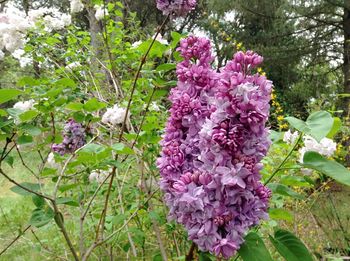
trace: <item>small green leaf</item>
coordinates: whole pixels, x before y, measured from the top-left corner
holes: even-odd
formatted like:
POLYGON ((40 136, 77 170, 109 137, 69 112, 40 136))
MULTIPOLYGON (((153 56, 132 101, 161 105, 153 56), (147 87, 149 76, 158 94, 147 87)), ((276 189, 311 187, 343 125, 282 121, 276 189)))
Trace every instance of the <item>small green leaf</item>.
POLYGON ((318 153, 313 151, 309 151, 304 154, 303 163, 304 161, 303 166, 307 168, 313 169, 320 172, 321 173, 332 178, 342 184, 350 186, 350 171, 347 169, 342 165, 337 162, 332 160, 328 160, 318 153))
POLYGON ((293 219, 293 217, 291 213, 284 209, 274 208, 270 208, 269 211, 269 215, 271 219, 280 220, 292 221, 293 219))
POLYGON ((48 206, 44 207, 46 208, 38 208, 33 211, 29 223, 30 224, 38 228, 43 226, 49 223, 54 217, 54 211, 48 206))
POLYGON ((244 261, 273 261, 273 260, 263 241, 257 233, 251 232, 245 237, 245 241, 241 246, 238 252, 244 261))
POLYGON ((308 250, 299 238, 298 238, 293 234, 287 231, 279 229, 275 232, 274 237, 270 236, 269 237, 269 238, 271 242, 279 253, 287 260, 285 261, 313 261, 313 259, 311 255, 308 250))
POLYGON ((14 159, 15 158, 9 155, 7 155, 4 160, 9 166, 13 168, 14 159))
POLYGON ((34 136, 40 135, 41 133, 41 132, 40 128, 37 127, 30 124, 24 124, 20 126, 21 129, 28 134, 34 136))
POLYGON ((68 191, 75 188, 79 186, 79 184, 64 184, 66 185, 62 185, 59 187, 59 191, 62 192, 68 191))
POLYGON ((209 252, 205 252, 199 251, 199 261, 212 261, 212 260, 211 256, 209 252))
POLYGON ((13 99, 22 93, 21 91, 14 89, 0 89, 0 104, 1 104, 13 99))
POLYGON ((83 105, 83 107, 86 111, 91 112, 93 112, 106 107, 106 104, 97 100, 96 98, 93 98, 91 99, 83 105))
POLYGON ((32 197, 32 200, 36 207, 39 208, 43 208, 46 204, 45 199, 39 196, 34 194, 32 197))
POLYGON ((156 71, 163 71, 165 72, 176 69, 176 64, 172 63, 167 63, 159 65, 156 69, 156 71))
POLYGON ((117 154, 134 154, 134 151, 130 148, 126 146, 122 143, 117 143, 113 145, 112 144, 111 148, 116 151, 119 153, 117 154))
POLYGON ((104 151, 105 151, 106 148, 104 146, 97 144, 92 143, 88 144, 81 149, 80 152, 84 152, 89 153, 98 154, 104 151))
POLYGON ((39 114, 39 112, 35 110, 30 110, 28 111, 27 111, 19 115, 19 117, 22 122, 26 122, 30 121, 34 118, 39 114))
POLYGON ((71 206, 78 207, 79 205, 79 203, 73 199, 72 198, 64 197, 60 197, 62 198, 58 198, 56 201, 57 204, 63 204, 71 206))
POLYGON ((84 105, 84 104, 77 102, 72 102, 66 105, 66 109, 74 111, 79 111, 83 109, 84 105))
POLYGON ((274 193, 280 194, 281 195, 288 196, 299 199, 304 199, 304 196, 300 194, 297 193, 291 189, 287 186, 282 184, 276 183, 271 183, 267 185, 271 190, 274 193))
POLYGON ((20 136, 17 140, 17 144, 20 145, 28 144, 33 142, 33 137, 28 135, 24 135, 20 136))
POLYGON ((334 119, 333 125, 331 130, 330 131, 327 135, 327 139, 328 138, 332 139, 338 132, 342 126, 342 122, 341 122, 340 118, 336 117, 332 118, 334 119))
MULTIPOLYGON (((24 196, 32 195, 34 194, 30 192, 16 185, 16 186, 11 187, 10 190, 15 193, 24 196)), ((32 183, 26 182, 22 182, 24 183, 19 183, 21 186, 26 188, 31 191, 35 191, 36 192, 40 190, 40 186, 41 185, 32 183)))

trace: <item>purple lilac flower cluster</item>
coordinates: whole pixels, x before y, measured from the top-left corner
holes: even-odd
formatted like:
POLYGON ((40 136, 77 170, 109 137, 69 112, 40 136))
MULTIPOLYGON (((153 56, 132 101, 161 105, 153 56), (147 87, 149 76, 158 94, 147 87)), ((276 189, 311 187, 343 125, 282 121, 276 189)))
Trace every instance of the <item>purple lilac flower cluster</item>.
POLYGON ((187 14, 196 7, 196 0, 157 0, 157 8, 161 11, 162 11, 164 15, 180 16, 184 16, 187 14))
POLYGON ((261 160, 266 154, 269 147, 268 130, 265 125, 269 115, 269 105, 272 83, 265 76, 251 73, 262 61, 262 57, 250 51, 235 53, 233 60, 217 72, 209 65, 213 61, 210 40, 191 36, 181 41, 179 50, 184 60, 177 65, 178 85, 172 90, 169 98, 172 104, 168 121, 162 141, 162 153, 157 162, 161 175, 160 185, 165 194, 165 202, 170 209, 169 217, 184 225, 188 232, 189 238, 198 245, 200 249, 227 258, 233 256, 243 242, 243 238, 250 227, 258 224, 260 220, 267 218, 268 201, 271 196, 270 190, 261 183, 260 171, 262 167, 261 160))
POLYGON ((76 150, 86 144, 86 137, 85 130, 80 123, 78 123, 72 119, 69 119, 64 128, 63 135, 63 139, 62 143, 58 144, 53 144, 52 149, 55 152, 63 156, 64 154, 68 153, 72 153, 76 150))

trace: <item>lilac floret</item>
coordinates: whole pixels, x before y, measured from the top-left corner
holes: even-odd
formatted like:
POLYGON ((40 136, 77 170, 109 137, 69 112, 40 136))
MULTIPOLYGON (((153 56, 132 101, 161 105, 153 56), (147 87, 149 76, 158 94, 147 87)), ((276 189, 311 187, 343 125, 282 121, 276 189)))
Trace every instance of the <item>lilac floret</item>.
POLYGON ((186 15, 192 10, 196 7, 196 0, 157 0, 157 8, 161 11, 162 11, 164 15, 179 16, 184 16, 186 15))
POLYGON ((85 130, 80 123, 78 123, 72 119, 70 119, 70 121, 69 119, 64 127, 63 134, 63 139, 62 143, 58 144, 53 144, 52 147, 52 151, 53 151, 63 156, 64 154, 76 152, 75 151, 86 144, 86 135, 85 130))

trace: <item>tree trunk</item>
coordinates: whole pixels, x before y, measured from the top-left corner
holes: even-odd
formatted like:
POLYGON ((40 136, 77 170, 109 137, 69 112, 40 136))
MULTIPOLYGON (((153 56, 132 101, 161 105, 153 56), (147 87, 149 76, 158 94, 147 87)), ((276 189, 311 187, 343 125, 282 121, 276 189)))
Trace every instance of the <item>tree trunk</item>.
MULTIPOLYGON (((350 5, 348 2, 348 0, 344 0, 344 15, 343 19, 344 41, 344 64, 343 68, 344 74, 344 93, 346 94, 350 94, 350 5)), ((350 123, 350 97, 345 97, 343 103, 343 105, 345 124, 349 125, 350 123)), ((350 165, 350 151, 346 156, 346 162, 349 167, 350 165)), ((350 146, 350 140, 349 138, 344 142, 345 148, 349 148, 350 146)))
MULTIPOLYGON (((350 94, 350 10, 345 7, 344 10, 343 26, 344 30, 344 93, 350 94)), ((349 105, 350 99, 346 98, 345 97, 345 102, 344 107, 346 115, 349 116, 349 105)))

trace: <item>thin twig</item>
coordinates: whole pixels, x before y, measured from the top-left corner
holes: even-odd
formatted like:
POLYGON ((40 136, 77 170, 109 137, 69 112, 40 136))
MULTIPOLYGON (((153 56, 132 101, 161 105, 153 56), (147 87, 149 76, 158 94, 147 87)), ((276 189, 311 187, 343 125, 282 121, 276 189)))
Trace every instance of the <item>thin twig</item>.
POLYGON ((0 168, 0 174, 4 176, 7 180, 24 190, 30 193, 34 194, 38 196, 46 199, 52 202, 54 201, 53 199, 48 196, 45 195, 37 192, 33 190, 29 189, 26 187, 20 184, 11 178, 0 168))
MULTIPOLYGON (((155 42, 157 37, 169 18, 169 16, 168 15, 159 28, 158 26, 158 29, 152 41, 145 54, 142 58, 138 69, 135 76, 131 90, 129 99, 122 125, 118 141, 121 142, 128 117, 129 112, 131 105, 131 104, 136 87, 138 78, 140 77, 140 74, 143 66, 146 62, 147 57, 155 42)), ((111 178, 109 184, 105 199, 104 207, 102 211, 101 217, 96 232, 96 239, 98 242, 100 236, 102 237, 103 235, 105 219, 106 213, 107 213, 108 203, 114 179, 115 178, 116 168, 117 167, 113 166, 111 174, 111 178), (100 234, 100 229, 101 230, 101 236, 100 234)), ((118 158, 118 153, 115 158, 116 161, 118 158)))
POLYGON ((135 211, 126 221, 122 226, 115 231, 113 232, 105 238, 99 241, 96 241, 89 247, 84 256, 82 259, 82 261, 86 261, 89 257, 94 249, 99 246, 102 245, 111 239, 117 234, 124 229, 127 224, 137 215, 139 210, 152 199, 154 195, 158 192, 159 189, 156 189, 141 205, 140 203, 138 207, 135 211))
POLYGON ((13 141, 16 149, 17 153, 18 154, 22 164, 28 171, 38 179, 40 178, 35 174, 35 173, 25 162, 19 149, 15 141, 13 141))
POLYGON ((5 247, 0 253, 0 256, 6 252, 21 236, 32 226, 30 225, 28 225, 24 230, 19 233, 17 237, 12 240, 10 244, 5 247))
POLYGON ((274 177, 281 169, 283 166, 287 161, 291 155, 298 145, 302 137, 303 133, 300 133, 300 134, 297 140, 294 145, 290 150, 287 155, 284 159, 278 166, 269 178, 265 181, 264 185, 266 186, 274 177))
POLYGON ((194 253, 197 247, 195 243, 193 241, 192 243, 188 253, 185 258, 186 261, 193 261, 194 259, 194 253))

